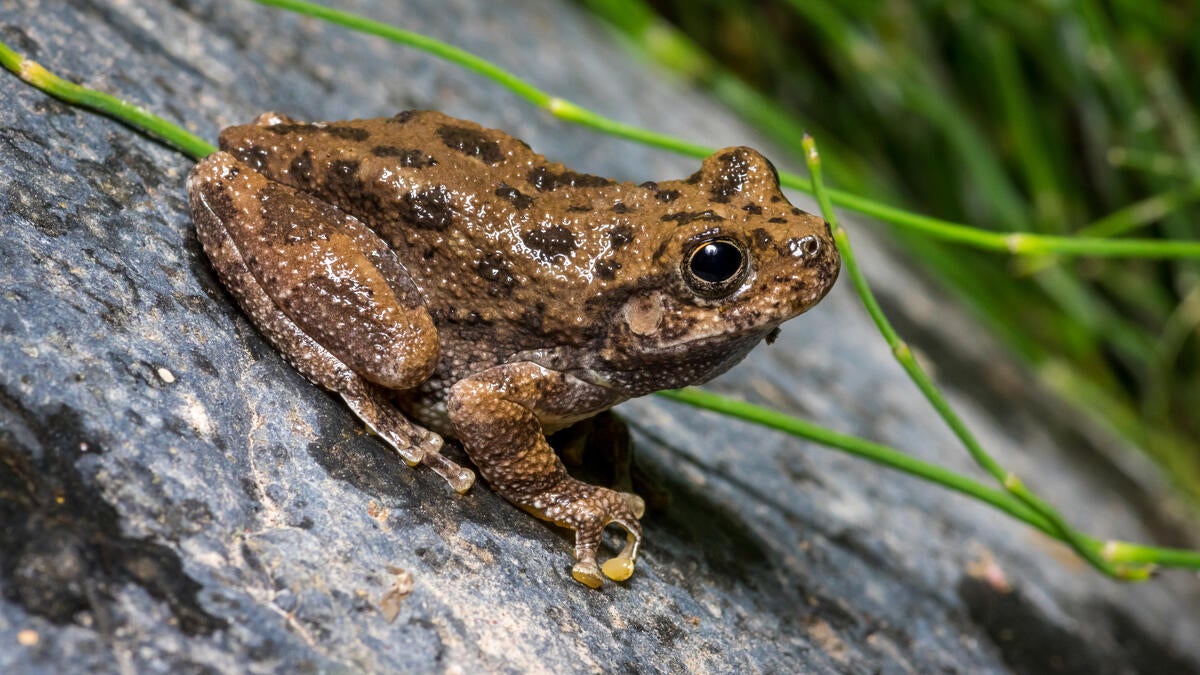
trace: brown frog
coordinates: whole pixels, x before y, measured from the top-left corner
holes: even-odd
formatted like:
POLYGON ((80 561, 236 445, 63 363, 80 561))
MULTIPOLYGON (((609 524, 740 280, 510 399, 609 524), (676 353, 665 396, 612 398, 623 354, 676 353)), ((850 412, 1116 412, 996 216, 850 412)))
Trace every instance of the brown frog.
POLYGON ((841 261, 825 222, 788 204, 771 163, 753 149, 734 146, 711 155, 689 179, 634 185, 572 171, 537 154, 515 137, 434 112, 404 112, 392 118, 307 124, 273 113, 220 133, 221 149, 196 165, 187 183, 199 239, 225 285, 261 331, 307 379, 341 395, 353 411, 411 465, 427 464, 460 493, 471 487, 475 475, 440 454, 444 436, 458 439, 491 487, 507 500, 540 518, 576 530, 574 578, 592 587, 631 576, 642 536, 643 500, 635 494, 584 483, 568 475, 545 436, 632 397, 703 382, 729 369, 784 321, 817 304, 835 282, 841 261), (614 522, 628 533, 625 547, 601 567, 595 562, 602 530, 614 522))

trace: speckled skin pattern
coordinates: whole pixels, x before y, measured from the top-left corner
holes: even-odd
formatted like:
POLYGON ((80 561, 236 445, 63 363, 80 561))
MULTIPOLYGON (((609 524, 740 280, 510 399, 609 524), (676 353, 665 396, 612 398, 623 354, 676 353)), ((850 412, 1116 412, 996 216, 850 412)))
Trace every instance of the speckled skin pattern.
POLYGON ((788 204, 771 163, 749 147, 726 148, 705 159, 699 171, 684 180, 631 184, 574 172, 537 154, 517 138, 434 112, 408 112, 386 119, 306 124, 272 113, 220 133, 220 151, 197 163, 187 184, 198 237, 223 282, 264 335, 310 380, 342 395, 352 409, 411 464, 428 464, 460 491, 470 488, 475 474, 440 455, 443 436, 457 438, 493 489, 526 512, 576 531, 574 578, 592 587, 631 575, 641 539, 642 498, 571 478, 544 436, 632 397, 706 381, 730 368, 784 321, 810 308, 828 292, 841 264, 826 222, 788 204), (613 522, 627 531, 626 547, 601 568, 595 560, 603 529, 613 522))

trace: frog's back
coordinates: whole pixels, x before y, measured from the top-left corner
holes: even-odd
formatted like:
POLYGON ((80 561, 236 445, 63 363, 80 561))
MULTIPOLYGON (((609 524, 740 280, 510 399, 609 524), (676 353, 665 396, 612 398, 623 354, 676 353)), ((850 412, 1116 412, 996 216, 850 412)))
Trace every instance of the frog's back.
POLYGON ((267 177, 330 203, 368 225, 394 253, 419 292, 438 332, 442 361, 433 379, 448 383, 499 362, 529 358, 557 370, 590 372, 633 393, 702 380, 726 368, 778 324, 817 302, 836 279, 838 258, 825 222, 790 205, 780 191, 777 172, 762 155, 746 147, 727 148, 711 155, 688 179, 636 185, 572 171, 543 157, 507 133, 424 110, 378 119, 304 125, 268 112, 254 124, 224 130, 220 146, 267 177))
POLYGON ((506 341, 530 349, 543 345, 582 344, 603 331, 601 299, 636 276, 644 285, 644 277, 629 261, 648 258, 657 244, 639 224, 656 205, 666 212, 674 193, 650 182, 639 186, 576 172, 546 159, 509 134, 431 111, 411 111, 387 118, 328 123, 298 123, 277 114, 264 114, 255 124, 227 128, 221 133, 220 146, 273 180, 288 184, 343 209, 369 226, 391 247, 421 291, 437 325, 453 324, 453 333, 496 343, 499 352, 506 341), (515 331, 522 333, 505 341, 503 333, 515 331))

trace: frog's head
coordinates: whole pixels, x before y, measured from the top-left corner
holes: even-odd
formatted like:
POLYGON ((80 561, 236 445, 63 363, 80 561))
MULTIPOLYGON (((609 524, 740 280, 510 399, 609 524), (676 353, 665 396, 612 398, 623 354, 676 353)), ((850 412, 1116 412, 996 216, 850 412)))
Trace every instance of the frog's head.
POLYGON ((785 321, 808 310, 824 297, 838 277, 840 258, 826 221, 792 206, 780 190, 778 172, 759 152, 742 146, 720 150, 704 160, 700 171, 683 181, 659 184, 660 189, 677 189, 681 196, 666 205, 655 240, 643 250, 654 251, 652 265, 667 281, 631 294, 618 311, 617 339, 612 346, 615 359, 659 371, 653 388, 667 388, 702 382, 725 371, 785 321))

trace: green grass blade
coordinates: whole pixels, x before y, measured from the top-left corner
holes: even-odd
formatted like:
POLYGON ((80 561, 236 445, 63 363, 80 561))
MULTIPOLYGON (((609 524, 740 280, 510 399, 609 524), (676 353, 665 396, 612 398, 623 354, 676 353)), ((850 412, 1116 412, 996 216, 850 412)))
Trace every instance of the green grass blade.
POLYGON ((5 44, 0 43, 0 65, 12 72, 25 82, 52 96, 68 103, 93 110, 123 123, 138 131, 155 137, 180 150, 194 159, 199 159, 213 152, 217 149, 202 139, 173 124, 138 107, 109 94, 81 86, 58 77, 35 62, 24 58, 5 44))

